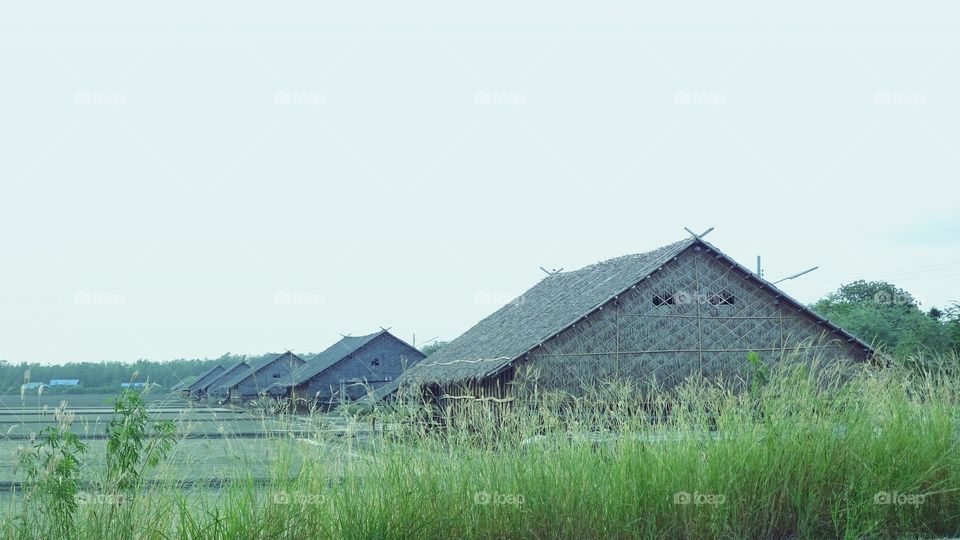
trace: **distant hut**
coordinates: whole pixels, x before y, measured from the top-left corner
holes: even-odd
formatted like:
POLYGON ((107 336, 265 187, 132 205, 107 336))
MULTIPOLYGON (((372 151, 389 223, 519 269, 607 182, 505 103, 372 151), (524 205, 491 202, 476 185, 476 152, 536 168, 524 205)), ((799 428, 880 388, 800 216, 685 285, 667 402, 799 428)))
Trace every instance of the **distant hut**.
POLYGON ((81 380, 77 379, 51 379, 47 386, 52 387, 72 387, 79 386, 81 380))
POLYGON ((344 337, 309 361, 294 373, 290 381, 279 383, 269 390, 269 395, 283 395, 304 399, 316 403, 333 404, 357 399, 396 379, 406 370, 426 358, 423 353, 385 330, 368 335, 344 337))
POLYGON ((119 384, 121 388, 133 389, 137 389, 158 388, 162 386, 156 383, 142 382, 126 382, 119 384))
POLYGON ((292 381, 291 374, 306 362, 300 357, 289 351, 282 355, 257 363, 222 382, 220 386, 226 390, 227 398, 233 402, 241 402, 255 398, 263 391, 275 383, 292 381))
POLYGON ((225 370, 225 371, 205 385, 204 392, 207 396, 220 399, 226 399, 228 391, 223 385, 241 373, 249 372, 251 366, 246 362, 240 361, 225 370))
POLYGON ((199 397, 201 388, 205 388, 205 384, 213 380, 223 373, 224 369, 221 365, 218 364, 197 376, 192 382, 181 387, 178 391, 185 397, 199 397))
POLYGON ((817 356, 828 359, 863 361, 873 352, 867 344, 817 314, 738 263, 698 236, 642 254, 625 256, 594 264, 576 271, 554 273, 407 372, 403 377, 378 390, 374 397, 380 400, 405 385, 423 389, 437 397, 468 386, 470 395, 504 395, 508 384, 522 374, 537 388, 581 394, 588 385, 608 379, 630 379, 668 389, 693 376, 742 381, 749 377, 747 354, 754 351, 764 361, 817 356))

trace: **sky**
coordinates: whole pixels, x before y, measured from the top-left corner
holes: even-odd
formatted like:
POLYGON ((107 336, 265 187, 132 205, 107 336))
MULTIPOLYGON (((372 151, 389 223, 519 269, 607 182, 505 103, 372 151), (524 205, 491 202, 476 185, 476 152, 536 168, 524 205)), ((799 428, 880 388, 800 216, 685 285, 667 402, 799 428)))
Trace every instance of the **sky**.
POLYGON ((801 1, 716 3, 554 2, 239 2, 194 0, 157 3, 0 3, 0 360, 44 362, 190 358, 273 351, 319 352, 344 334, 359 335, 387 328, 405 340, 452 339, 545 276, 541 268, 571 270, 611 257, 650 250, 715 226, 707 239, 750 269, 761 254, 765 277, 775 280, 817 265, 819 270, 780 285, 789 295, 808 303, 855 279, 884 279, 910 291, 928 308, 960 300, 960 219, 958 177, 960 166, 960 9, 955 2, 903 3, 801 1))

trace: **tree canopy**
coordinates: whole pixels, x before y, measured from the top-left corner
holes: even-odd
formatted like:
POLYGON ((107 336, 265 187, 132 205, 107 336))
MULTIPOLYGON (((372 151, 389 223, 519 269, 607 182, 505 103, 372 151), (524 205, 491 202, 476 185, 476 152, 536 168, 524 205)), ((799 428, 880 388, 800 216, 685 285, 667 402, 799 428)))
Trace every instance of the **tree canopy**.
POLYGON ((887 282, 858 280, 841 286, 838 290, 829 294, 812 305, 813 310, 867 342, 881 347, 896 356, 906 356, 919 353, 940 353, 952 350, 960 350, 960 309, 955 302, 951 308, 942 310, 935 307, 924 313, 915 297, 905 290, 887 282))

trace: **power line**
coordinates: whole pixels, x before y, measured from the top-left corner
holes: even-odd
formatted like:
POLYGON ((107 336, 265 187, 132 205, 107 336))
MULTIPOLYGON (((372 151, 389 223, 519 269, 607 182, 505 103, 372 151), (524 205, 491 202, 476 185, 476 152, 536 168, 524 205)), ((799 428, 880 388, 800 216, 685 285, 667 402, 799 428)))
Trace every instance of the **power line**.
MULTIPOLYGON (((960 268, 960 260, 954 261, 946 261, 936 264, 911 267, 907 267, 896 269, 879 270, 868 272, 872 274, 882 274, 890 276, 909 276, 914 275, 921 276, 933 273, 953 270, 955 268, 960 268)), ((844 273, 840 274, 821 274, 821 277, 834 277, 838 278, 847 277, 853 277, 863 274, 844 273)))

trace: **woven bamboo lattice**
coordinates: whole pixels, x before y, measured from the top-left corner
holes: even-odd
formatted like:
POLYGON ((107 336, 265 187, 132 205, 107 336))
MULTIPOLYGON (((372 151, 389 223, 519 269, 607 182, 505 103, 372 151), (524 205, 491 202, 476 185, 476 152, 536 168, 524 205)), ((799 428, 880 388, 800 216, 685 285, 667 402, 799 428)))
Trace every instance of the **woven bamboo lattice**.
POLYGON ((524 363, 535 370, 538 387, 577 393, 586 383, 619 378, 628 378, 665 387, 674 386, 693 375, 739 381, 746 380, 747 353, 753 351, 766 361, 779 361, 789 356, 794 360, 817 356, 835 359, 862 360, 864 352, 826 333, 814 319, 777 298, 774 293, 749 279, 702 250, 685 252, 625 294, 532 351, 524 363))

